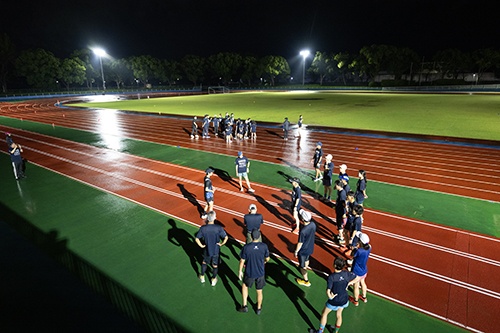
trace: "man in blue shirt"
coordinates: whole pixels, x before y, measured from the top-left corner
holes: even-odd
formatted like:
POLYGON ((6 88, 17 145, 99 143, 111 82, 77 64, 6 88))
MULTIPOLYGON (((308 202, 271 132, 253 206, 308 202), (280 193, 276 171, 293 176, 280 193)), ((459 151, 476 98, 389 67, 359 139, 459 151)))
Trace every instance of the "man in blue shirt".
POLYGON ((298 235, 299 234, 300 226, 300 222, 298 214, 301 208, 301 196, 300 179, 296 177, 291 180, 293 186, 292 197, 292 205, 291 207, 292 213, 296 223, 296 227, 293 231, 293 233, 298 235))
POLYGON ((309 287, 311 284, 308 279, 308 275, 307 270, 309 266, 309 257, 313 254, 314 250, 315 237, 316 229, 316 224, 311 222, 311 213, 301 208, 300 215, 304 224, 300 230, 299 234, 299 238, 294 255, 295 257, 299 259, 299 270, 303 277, 303 279, 296 278, 297 284, 303 285, 309 287))
POLYGON ((213 211, 214 196, 215 188, 213 188, 211 178, 209 178, 213 175, 214 171, 214 170, 210 168, 207 168, 205 172, 206 172, 206 175, 204 179, 204 196, 207 203, 206 204, 204 208, 204 214, 200 217, 203 219, 207 218, 207 212, 212 211, 213 211))
MULTIPOLYGON (((216 117, 218 116, 216 115, 214 115, 213 121, 214 131, 214 135, 217 136, 218 136, 218 132, 219 124, 220 119, 216 117)), ((220 118, 220 115, 219 116, 220 118)))
POLYGON ((240 191, 243 192, 244 190, 242 184, 242 177, 244 177, 246 181, 248 189, 248 192, 254 192, 254 189, 252 189, 249 180, 248 176, 250 163, 246 157, 244 157, 242 151, 238 151, 238 156, 235 161, 235 165, 236 173, 239 179, 240 191))
MULTIPOLYGON (((244 224, 246 228, 247 231, 246 244, 251 243, 253 239, 252 240, 251 232, 254 228, 260 231, 260 228, 263 223, 263 218, 262 214, 257 214, 257 208, 255 204, 251 204, 249 207, 249 214, 244 215, 244 224)), ((261 242, 263 238, 259 238, 258 241, 261 242)))
POLYGON ((18 180, 22 178, 26 178, 23 171, 23 162, 21 154, 23 151, 21 145, 15 144, 17 143, 12 142, 10 146, 9 152, 13 166, 14 173, 16 180, 18 180))
POLYGON ((312 333, 314 332, 323 333, 327 322, 328 314, 332 311, 336 311, 336 323, 335 332, 338 332, 342 323, 342 312, 349 304, 349 296, 347 290, 348 286, 352 285, 361 279, 351 272, 343 270, 346 263, 344 258, 340 257, 336 257, 334 261, 334 273, 330 274, 327 281, 327 290, 326 292, 329 299, 326 303, 321 315, 320 326, 319 330, 310 329, 309 332, 312 333))
POLYGON ((333 172, 334 164, 332 161, 333 157, 330 153, 326 157, 324 167, 324 176, 323 180, 324 190, 324 200, 326 200, 330 201, 331 199, 331 189, 333 172))
POLYGON ((284 136, 284 140, 288 140, 288 133, 290 126, 290 121, 289 123, 288 118, 285 118, 285 122, 284 120, 282 127, 283 125, 284 136))
POLYGON ((341 246, 345 245, 344 234, 344 228, 347 221, 347 196, 345 191, 343 187, 343 184, 341 180, 336 180, 334 184, 337 191, 337 198, 335 203, 336 221, 337 226, 338 230, 338 241, 341 246))
POLYGON ((248 288, 251 288, 255 281, 257 292, 257 305, 256 314, 260 316, 262 307, 263 295, 262 290, 266 283, 265 278, 265 263, 269 261, 269 250, 267 245, 259 241, 261 234, 260 230, 254 229, 251 231, 253 241, 243 247, 240 253, 239 278, 241 281, 243 278, 242 291, 243 303, 241 308, 237 311, 242 312, 248 312, 247 300, 248 296, 248 288), (245 272, 243 274, 243 268, 246 264, 245 272))
POLYGON ((198 138, 198 134, 197 129, 198 127, 197 122, 197 118, 195 115, 192 121, 192 127, 191 138, 198 138))
POLYGON ((222 226, 213 224, 217 215, 213 210, 207 213, 207 224, 200 227, 195 240, 198 245, 199 246, 204 249, 204 257, 201 268, 201 273, 198 277, 203 284, 205 281, 205 273, 209 263, 213 269, 213 274, 210 285, 215 286, 217 282, 218 265, 219 263, 220 246, 222 246, 228 241, 228 237, 222 226), (202 237, 204 240, 204 245, 201 241, 202 237), (222 244, 220 241, 222 238, 222 244))
POLYGON ((210 120, 208 113, 204 118, 202 124, 202 137, 205 138, 209 138, 209 126, 211 119, 210 120))
POLYGON ((313 165, 315 169, 316 174, 315 175, 314 181, 318 181, 322 179, 321 170, 320 171, 323 154, 322 145, 321 141, 320 143, 319 141, 316 146, 315 153, 312 159, 313 165))

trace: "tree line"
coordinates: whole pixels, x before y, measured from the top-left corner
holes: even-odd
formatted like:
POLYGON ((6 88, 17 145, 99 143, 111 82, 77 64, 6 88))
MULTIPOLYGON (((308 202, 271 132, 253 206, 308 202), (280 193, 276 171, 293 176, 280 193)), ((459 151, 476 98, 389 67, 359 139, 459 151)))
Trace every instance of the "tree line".
MULTIPOLYGON (((222 52, 205 58, 195 55, 186 55, 180 60, 159 59, 149 55, 133 56, 122 59, 103 59, 104 79, 108 87, 113 86, 119 89, 125 86, 172 85, 188 82, 194 85, 205 84, 242 85, 267 84, 273 86, 277 84, 290 82, 290 67, 285 57, 272 55, 260 57, 229 52, 222 52)), ((410 48, 387 45, 370 45, 362 48, 358 54, 321 52, 317 51, 307 71, 309 81, 322 85, 326 82, 342 82, 345 86, 354 79, 372 81, 380 72, 384 71, 394 76, 396 80, 413 75, 425 71, 438 73, 444 78, 463 79, 466 73, 473 71, 480 77, 485 71, 500 68, 500 51, 489 48, 481 49, 469 53, 456 49, 448 49, 439 51, 433 56, 432 61, 426 61, 410 48)), ((52 52, 39 48, 17 52, 14 45, 6 34, 0 34, 0 81, 3 93, 7 91, 8 84, 14 77, 21 77, 30 86, 39 89, 53 89, 61 85, 67 89, 84 86, 91 90, 102 86, 101 71, 97 56, 89 49, 74 50, 68 58, 59 59, 52 52)))

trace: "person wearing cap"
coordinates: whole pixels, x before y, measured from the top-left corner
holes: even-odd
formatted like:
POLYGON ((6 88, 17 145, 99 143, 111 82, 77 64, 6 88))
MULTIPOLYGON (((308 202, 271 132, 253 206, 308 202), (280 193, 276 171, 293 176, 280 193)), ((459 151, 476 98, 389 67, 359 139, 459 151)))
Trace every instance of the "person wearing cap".
POLYGON ((196 138, 194 137, 198 138, 198 134, 197 129, 198 127, 197 122, 197 118, 198 117, 194 116, 192 122, 192 127, 191 138, 196 138))
POLYGON ((303 124, 303 116, 301 115, 299 116, 298 125, 298 137, 302 136, 301 135, 302 128, 303 124))
POLYGON ((324 192, 324 200, 326 200, 330 201, 331 199, 331 189, 333 172, 334 164, 332 161, 333 157, 330 153, 326 157, 324 167, 324 176, 323 180, 324 192))
POLYGON ((353 217, 349 224, 348 222, 345 229, 345 235, 346 239, 349 239, 349 244, 351 249, 355 247, 357 243, 358 239, 357 235, 361 233, 362 225, 362 221, 363 223, 362 217, 364 210, 363 206, 358 205, 354 205, 352 212, 353 217))
POLYGON ((344 190, 342 181, 336 180, 334 184, 337 191, 337 196, 335 204, 336 220, 338 231, 338 241, 340 245, 345 245, 344 234, 344 228, 347 221, 347 209, 346 200, 347 198, 346 193, 344 190))
POLYGON ((300 230, 299 225, 300 227, 300 222, 298 214, 301 208, 301 193, 300 182, 299 178, 296 177, 291 180, 293 186, 292 195, 292 204, 291 208, 293 216, 295 220, 296 227, 293 231, 293 233, 298 235, 300 230))
POLYGON ((201 218, 204 219, 208 218, 207 217, 207 212, 212 211, 213 211, 213 207, 214 197, 215 188, 213 188, 211 178, 209 178, 213 175, 214 171, 214 170, 210 168, 208 168, 205 172, 206 174, 204 180, 204 196, 207 203, 206 204, 204 208, 204 213, 201 218))
POLYGON ((257 305, 256 314, 260 316, 262 308, 263 294, 262 290, 266 283, 265 278, 265 265, 269 260, 269 250, 267 245, 259 241, 261 237, 261 232, 255 228, 251 232, 252 238, 252 242, 248 244, 244 245, 240 253, 240 259, 239 272, 238 276, 240 281, 243 280, 242 287, 242 299, 243 297, 242 307, 237 311, 242 312, 248 312, 247 300, 248 296, 248 288, 251 288, 255 282, 257 293, 257 305), (243 272, 244 265, 246 270, 243 272))
POLYGON ((255 120, 252 120, 251 123, 251 139, 256 139, 257 135, 256 136, 256 131, 257 125, 255 120))
POLYGON ((284 120, 282 127, 284 132, 284 140, 288 140, 288 133, 290 126, 290 121, 289 123, 288 118, 285 118, 285 122, 284 120))
POLYGON ((365 281, 367 273, 367 261, 369 256, 371 252, 371 245, 369 244, 370 240, 368 235, 364 233, 359 233, 358 237, 359 239, 358 247, 354 252, 354 261, 352 269, 352 272, 358 276, 361 280, 353 285, 353 291, 354 297, 349 298, 354 305, 358 307, 359 299, 366 303, 367 301, 367 286, 365 281), (362 295, 359 295, 359 284, 361 284, 362 295))
POLYGON ((224 246, 228 239, 228 235, 220 225, 213 224, 216 218, 216 214, 213 210, 207 213, 207 224, 201 226, 196 236, 195 240, 198 245, 199 246, 204 249, 203 259, 201 269, 201 273, 198 277, 203 284, 205 281, 205 275, 208 265, 211 265, 213 269, 211 285, 215 286, 217 282, 217 277, 220 252, 220 246, 224 246), (204 243, 200 242, 203 237, 204 243))
MULTIPOLYGON (((214 131, 214 135, 218 137, 219 125, 220 118, 217 117, 217 115, 214 115, 214 117, 212 121, 213 121, 214 131)), ((220 115, 218 116, 220 117, 220 115)))
MULTIPOLYGON (((247 244, 251 243, 253 241, 251 233, 252 230, 256 229, 260 231, 260 226, 264 223, 262 214, 258 214, 257 212, 257 208, 255 204, 251 204, 249 207, 249 214, 244 215, 244 224, 246 228, 247 232, 246 243, 247 244)), ((260 243, 262 240, 261 236, 258 240, 260 243)))
POLYGON ((342 323, 342 313, 344 308, 348 307, 349 303, 349 296, 347 291, 348 285, 353 285, 360 280, 354 273, 344 270, 346 263, 345 259, 341 257, 336 257, 334 261, 334 273, 330 274, 327 280, 327 288, 326 292, 328 299, 322 311, 319 330, 309 329, 309 333, 323 333, 327 324, 328 314, 332 311, 336 311, 336 319, 335 332, 338 332, 342 323))
POLYGON ((311 213, 302 209, 300 211, 300 215, 303 221, 303 225, 299 233, 299 238, 294 254, 295 258, 299 258, 299 270, 302 275, 303 279, 296 278, 296 282, 299 284, 309 287, 311 284, 308 279, 308 274, 307 270, 309 266, 309 257, 313 254, 314 250, 316 228, 316 224, 311 222, 311 213))
POLYGON ((315 169, 316 173, 315 176, 314 181, 318 181, 322 179, 323 177, 321 174, 321 163, 323 155, 322 144, 321 142, 317 142, 315 152, 313 157, 311 160, 315 169))
POLYGON ((232 123, 230 119, 231 118, 227 118, 225 124, 225 134, 226 142, 232 142, 232 123))
POLYGON ((345 192, 347 193, 352 190, 351 189, 348 183, 349 181, 349 176, 346 174, 342 174, 344 175, 339 176, 339 178, 342 182, 343 183, 345 192))
POLYGON ((16 180, 20 180, 22 178, 26 178, 26 177, 23 170, 23 160, 21 154, 23 151, 22 146, 15 143, 13 141, 10 146, 9 152, 11 159, 13 167, 13 169, 16 180))
POLYGON ((343 175, 348 175, 346 174, 347 166, 344 164, 343 164, 339 166, 339 178, 340 180, 343 175))
POLYGON ((361 205, 362 207, 364 200, 369 197, 366 194, 366 186, 367 182, 366 173, 364 170, 359 170, 358 173, 358 177, 359 179, 357 183, 355 197, 357 204, 361 205))
POLYGON ((238 135, 240 140, 244 140, 245 128, 245 121, 239 119, 238 130, 238 135))
POLYGON ((202 125, 203 132, 202 130, 202 137, 205 138, 209 138, 209 126, 211 119, 210 119, 208 114, 204 117, 202 125))
POLYGON ((244 156, 242 151, 238 151, 238 156, 235 161, 235 165, 236 173, 239 179, 240 191, 242 192, 244 191, 242 183, 242 178, 244 177, 246 181, 248 189, 248 192, 254 192, 254 191, 251 187, 248 176, 249 171, 250 161, 244 156))

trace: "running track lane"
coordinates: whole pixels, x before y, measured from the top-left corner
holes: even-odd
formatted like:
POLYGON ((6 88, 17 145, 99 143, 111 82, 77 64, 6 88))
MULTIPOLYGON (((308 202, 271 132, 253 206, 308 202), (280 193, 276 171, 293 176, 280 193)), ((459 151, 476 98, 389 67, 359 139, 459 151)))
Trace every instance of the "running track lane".
MULTIPOLYGON (((500 286, 491 277, 500 274, 500 240, 372 210, 366 210, 364 228, 370 235, 374 251, 371 257, 368 284, 373 292, 435 316, 475 330, 493 332, 500 312, 500 286)), ((25 148, 25 156, 36 164, 94 187, 119 196, 197 226, 202 224, 198 210, 203 204, 203 173, 197 170, 129 155, 24 131, 16 131, 16 138, 25 148)), ((239 192, 235 182, 227 183, 215 177, 213 181, 217 190, 215 194, 218 219, 230 235, 239 240, 245 240, 242 228, 243 215, 250 203, 256 203, 266 222, 263 232, 273 252, 287 259, 294 260, 292 253, 298 237, 290 233, 291 217, 287 209, 290 203, 290 193, 286 191, 259 184, 253 184, 257 191, 255 196, 239 192)), ((312 265, 314 269, 328 273, 334 256, 343 253, 331 240, 333 220, 331 207, 304 195, 304 207, 312 212, 318 225, 318 238, 312 265)))
MULTIPOLYGON (((348 165, 348 173, 357 177, 356 170, 363 169, 367 171, 369 179, 387 183, 430 190, 486 200, 500 202, 500 171, 497 166, 500 160, 500 149, 493 149, 399 140, 305 131, 300 139, 281 140, 279 130, 270 128, 258 128, 258 137, 257 142, 249 140, 227 144, 221 138, 199 139, 189 139, 191 121, 161 117, 141 116, 107 110, 103 111, 71 110, 54 107, 54 101, 43 100, 41 104, 36 101, 0 107, 0 114, 60 126, 148 141, 235 156, 238 150, 244 150, 247 157, 251 159, 311 169, 310 158, 313 154, 316 142, 322 141, 325 154, 331 153, 337 166, 344 163, 348 165), (474 190, 469 187, 472 179, 474 190)), ((290 137, 295 136, 292 130, 290 137)))

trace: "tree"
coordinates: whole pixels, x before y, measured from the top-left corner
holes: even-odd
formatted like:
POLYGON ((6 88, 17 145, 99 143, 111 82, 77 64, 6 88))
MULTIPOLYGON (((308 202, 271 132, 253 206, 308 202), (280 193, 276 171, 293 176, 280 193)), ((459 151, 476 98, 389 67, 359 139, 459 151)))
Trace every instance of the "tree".
POLYGON ((60 60, 60 65, 58 69, 58 77, 61 81, 66 87, 69 92, 70 84, 74 83, 83 84, 85 81, 85 67, 81 64, 79 59, 67 58, 61 61, 60 60))
POLYGON ((259 65, 260 63, 256 57, 252 56, 243 56, 242 59, 242 63, 241 61, 242 67, 241 80, 246 81, 250 87, 252 79, 260 75, 262 73, 259 69, 259 65))
POLYGON ((142 81, 145 87, 149 81, 153 76, 153 69, 157 67, 160 61, 156 58, 149 55, 143 55, 138 57, 134 56, 130 57, 127 62, 128 63, 128 67, 132 70, 135 77, 142 81))
POLYGON ((133 76, 132 70, 127 66, 127 62, 125 59, 113 60, 106 72, 109 79, 109 81, 115 82, 117 89, 120 89, 120 86, 123 85, 126 80, 132 80, 133 76))
POLYGON ((51 88, 55 86, 58 74, 59 60, 52 53, 40 48, 35 50, 27 50, 22 52, 15 62, 15 67, 19 75, 25 77, 27 81, 27 83, 41 89, 47 88, 51 88))
POLYGON ((198 81, 203 81, 204 77, 205 63, 205 59, 195 55, 186 55, 181 61, 181 66, 183 70, 186 74, 189 81, 193 82, 196 86, 198 81))
POLYGON ((344 85, 347 85, 346 80, 346 74, 349 73, 350 69, 349 65, 353 62, 353 58, 350 54, 341 52, 335 55, 334 54, 334 59, 337 63, 337 66, 340 71, 344 85))
POLYGON ((4 33, 0 33, 0 83, 2 87, 2 91, 5 93, 7 91, 7 87, 8 77, 9 71, 13 64, 15 57, 15 47, 8 36, 4 33))
POLYGON ((332 74, 335 70, 334 55, 324 52, 317 51, 309 69, 308 70, 309 73, 317 75, 319 77, 321 86, 323 85, 323 81, 328 74, 332 74))
POLYGON ((455 79, 458 79, 459 74, 462 73, 462 78, 464 78, 465 71, 473 68, 470 54, 465 53, 458 49, 444 49, 446 50, 441 50, 436 53, 433 58, 442 74, 442 79, 446 76, 451 76, 455 79))
POLYGON ((177 80, 182 78, 181 73, 181 68, 180 63, 174 60, 170 61, 163 59, 165 60, 160 60, 157 64, 153 69, 155 77, 164 82, 168 82, 171 87, 177 80))
POLYGON ((284 57, 278 56, 267 56, 262 59, 263 73, 269 77, 271 81, 271 85, 274 86, 275 84, 275 79, 279 76, 287 80, 290 76, 290 69, 288 63, 284 57))
POLYGON ((213 74, 217 77, 222 77, 225 86, 227 85, 237 73, 242 63, 242 56, 238 54, 234 53, 227 52, 225 53, 218 53, 220 54, 210 56, 208 60, 209 66, 213 74))
POLYGON ((94 68, 91 62, 92 53, 90 49, 79 49, 81 50, 76 50, 71 53, 70 58, 76 58, 80 60, 80 64, 85 67, 85 82, 88 89, 92 90, 94 81, 96 77, 100 77, 100 73, 94 68))
POLYGON ((485 71, 494 67, 498 67, 500 64, 500 53, 496 50, 489 48, 485 48, 483 49, 477 50, 473 52, 472 57, 476 70, 477 70, 478 80, 480 80, 485 71))

